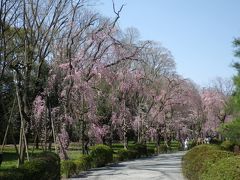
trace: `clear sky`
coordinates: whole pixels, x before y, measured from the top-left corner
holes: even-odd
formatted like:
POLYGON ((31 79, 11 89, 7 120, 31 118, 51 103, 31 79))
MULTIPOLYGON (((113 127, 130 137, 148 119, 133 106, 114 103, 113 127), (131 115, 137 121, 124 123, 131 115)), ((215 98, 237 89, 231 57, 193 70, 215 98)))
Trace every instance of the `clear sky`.
MULTIPOLYGON (((233 76, 235 72, 231 65, 234 60, 238 60, 233 55, 233 47, 232 42, 235 37, 240 37, 240 0, 115 0, 116 8, 120 7, 121 4, 125 4, 125 6, 121 13, 119 24, 123 30, 128 27, 134 27, 139 30, 142 40, 152 40, 160 42, 165 47, 171 51, 176 61, 178 73, 182 75, 186 78, 190 78, 199 85, 204 86, 216 77, 220 77, 229 78, 233 76)), ((109 17, 115 17, 112 8, 112 0, 100 0, 101 3, 97 7, 102 14, 109 17)))

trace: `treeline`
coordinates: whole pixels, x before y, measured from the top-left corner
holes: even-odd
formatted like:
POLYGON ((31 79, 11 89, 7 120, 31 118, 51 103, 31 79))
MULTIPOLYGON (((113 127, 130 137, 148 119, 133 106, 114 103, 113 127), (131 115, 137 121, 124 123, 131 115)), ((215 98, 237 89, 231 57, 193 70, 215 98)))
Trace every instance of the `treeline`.
POLYGON ((89 1, 57 0, 6 0, 0 2, 0 103, 1 126, 0 139, 4 143, 8 142, 19 145, 18 155, 20 164, 24 162, 24 157, 29 143, 34 143, 38 149, 40 142, 44 149, 51 148, 52 143, 59 152, 63 159, 67 159, 67 151, 70 141, 81 142, 82 153, 87 153, 89 145, 100 143, 111 145, 114 141, 123 141, 125 149, 130 139, 140 143, 145 143, 149 141, 155 141, 158 147, 163 140, 167 147, 172 139, 179 140, 182 144, 187 137, 194 139, 199 137, 214 136, 218 135, 216 130, 218 126, 228 120, 230 112, 226 108, 230 92, 222 88, 224 84, 222 79, 216 82, 216 86, 199 90, 194 83, 177 74, 174 59, 169 51, 158 43, 151 41, 139 41, 137 29, 132 28, 122 31, 117 24, 123 6, 118 9, 112 8, 116 16, 113 20, 93 12, 87 8, 89 1))

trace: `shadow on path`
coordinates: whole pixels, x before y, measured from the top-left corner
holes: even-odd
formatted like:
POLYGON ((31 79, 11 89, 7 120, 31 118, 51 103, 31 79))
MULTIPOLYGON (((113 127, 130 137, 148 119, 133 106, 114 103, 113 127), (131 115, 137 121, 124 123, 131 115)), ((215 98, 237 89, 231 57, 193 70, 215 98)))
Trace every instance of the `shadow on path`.
POLYGON ((177 180, 182 180, 184 179, 182 175, 181 168, 181 159, 185 152, 177 152, 179 153, 168 154, 164 154, 157 156, 149 158, 145 158, 139 159, 132 161, 123 162, 100 168, 92 169, 81 174, 76 177, 72 178, 73 179, 97 180, 122 180, 120 179, 126 180, 131 179, 142 180, 146 179, 177 180))

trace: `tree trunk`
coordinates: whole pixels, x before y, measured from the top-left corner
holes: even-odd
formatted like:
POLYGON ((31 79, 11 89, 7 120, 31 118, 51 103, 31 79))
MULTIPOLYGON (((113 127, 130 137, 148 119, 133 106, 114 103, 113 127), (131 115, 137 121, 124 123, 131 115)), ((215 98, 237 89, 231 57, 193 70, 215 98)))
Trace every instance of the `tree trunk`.
POLYGON ((16 144, 16 142, 14 136, 14 131, 12 127, 11 129, 11 137, 14 144, 15 150, 19 160, 20 158, 20 156, 18 148, 16 144))
POLYGON ((160 147, 161 137, 159 133, 157 135, 157 141, 156 139, 157 147, 157 152, 159 155, 160 151, 160 147))
POLYGON ((69 159, 68 158, 67 154, 62 144, 61 140, 59 136, 57 136, 59 141, 60 147, 61 151, 62 149, 63 159, 65 160, 69 159))
POLYGON ((51 151, 52 147, 52 142, 50 141, 48 145, 48 150, 51 151))
POLYGON ((168 140, 167 133, 165 130, 164 135, 164 143, 167 147, 168 149, 169 147, 168 140))
POLYGON ((54 120, 51 115, 51 104, 49 100, 49 95, 47 91, 48 96, 47 97, 47 107, 48 117, 50 121, 51 125, 52 132, 53 140, 55 151, 55 153, 57 153, 56 138, 55 133, 54 120))
POLYGON ((140 143, 140 122, 138 120, 138 128, 137 132, 138 132, 137 142, 140 143))
POLYGON ((84 131, 85 133, 84 126, 84 122, 82 119, 82 123, 81 136, 82 150, 82 154, 85 154, 85 137, 84 139, 85 134, 84 131))
POLYGON ((85 132, 86 128, 85 115, 84 117, 85 111, 85 100, 84 95, 83 93, 82 100, 82 107, 83 111, 81 117, 81 137, 82 149, 82 153, 85 154, 86 154, 86 149, 85 140, 86 139, 85 135, 86 137, 85 132))
POLYGON ((36 137, 36 141, 35 145, 36 149, 39 149, 39 137, 37 133, 36 137))
MULTIPOLYGON (((19 110, 19 111, 21 122, 19 141, 19 151, 20 157, 18 161, 18 166, 24 163, 24 159, 25 149, 27 153, 27 158, 29 162, 29 157, 28 153, 26 137, 25 132, 25 121, 23 117, 22 111, 21 100, 19 94, 19 89, 18 85, 20 84, 16 84, 16 94, 19 110)), ((14 73, 14 78, 15 82, 18 82, 15 74, 14 73)))
POLYGON ((126 132, 124 130, 124 135, 123 139, 124 149, 128 149, 128 145, 127 141, 126 132))
POLYGON ((1 151, 3 152, 4 147, 6 142, 7 135, 9 130, 9 127, 11 123, 13 112, 13 111, 15 107, 16 98, 15 96, 14 100, 10 114, 10 117, 9 117, 7 126, 4 137, 2 145, 2 147, 1 151))
POLYGON ((126 120, 124 116, 123 123, 123 141, 124 149, 128 149, 127 136, 127 129, 126 120))

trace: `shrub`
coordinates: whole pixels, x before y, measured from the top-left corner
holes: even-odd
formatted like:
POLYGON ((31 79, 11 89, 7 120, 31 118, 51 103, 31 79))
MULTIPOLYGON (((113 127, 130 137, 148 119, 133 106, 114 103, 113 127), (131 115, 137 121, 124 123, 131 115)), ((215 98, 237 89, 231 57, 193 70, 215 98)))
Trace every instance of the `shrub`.
POLYGON ((68 178, 74 175, 78 174, 83 171, 85 171, 91 168, 91 161, 92 161, 89 155, 81 155, 79 159, 75 160, 65 160, 61 162, 61 171, 64 176, 68 178))
POLYGON ((121 160, 119 160, 119 156, 116 152, 114 155, 113 153, 113 163, 117 163, 121 160))
POLYGON ((170 150, 174 151, 172 150, 176 151, 181 150, 183 149, 182 144, 178 141, 171 141, 170 148, 168 146, 167 151, 172 151, 170 150))
POLYGON ((91 151, 90 155, 92 159, 93 167, 101 167, 106 165, 107 164, 112 162, 113 160, 113 153, 112 149, 108 146, 100 144, 99 145, 93 146, 91 151))
POLYGON ((118 161, 122 161, 134 159, 144 156, 149 156, 155 154, 155 153, 154 149, 150 148, 147 148, 145 149, 146 146, 144 145, 138 145, 140 144, 132 146, 130 149, 126 150, 127 149, 119 149, 117 152, 116 159, 117 157, 118 161))
POLYGON ((150 156, 154 155, 155 153, 155 149, 153 148, 147 148, 147 155, 150 156))
POLYGON ((66 176, 68 178, 75 174, 76 174, 77 168, 76 162, 75 164, 73 161, 74 160, 63 160, 61 163, 61 170, 62 174, 66 176))
POLYGON ((129 150, 123 149, 119 149, 117 152, 119 162, 120 161, 129 160, 130 158, 130 154, 129 150))
POLYGON ((136 150, 130 149, 129 151, 128 149, 128 154, 129 160, 138 158, 139 154, 136 150))
POLYGON ((201 179, 208 180, 213 180, 211 179, 218 180, 239 180, 240 168, 240 156, 231 156, 233 157, 229 157, 221 159, 215 163, 206 171, 202 174, 201 179))
POLYGON ((138 144, 135 144, 130 148, 131 149, 129 150, 134 152, 135 150, 137 158, 144 157, 142 156, 147 156, 148 155, 147 152, 147 146, 145 144, 141 144, 137 143, 138 144))
POLYGON ((171 150, 172 149, 165 144, 160 144, 159 149, 159 153, 166 153, 169 151, 167 150, 171 150))
POLYGON ((183 172, 186 177, 190 180, 196 180, 200 179, 200 177, 206 170, 210 168, 213 163, 222 158, 229 157, 233 155, 232 153, 225 151, 220 150, 217 146, 211 145, 199 145, 201 146, 197 146, 190 150, 183 158, 183 172))
POLYGON ((77 165, 77 169, 80 171, 85 171, 91 168, 91 166, 92 158, 88 155, 81 155, 79 161, 78 162, 80 163, 76 163, 79 165, 77 165))
POLYGON ((35 158, 29 162, 27 162, 23 165, 18 168, 12 168, 1 172, 0 175, 0 179, 6 179, 23 180, 21 179, 28 180, 33 180, 31 179, 38 180, 59 180, 60 178, 60 160, 58 156, 56 154, 48 152, 45 152, 40 154, 35 158))
POLYGON ((220 146, 223 150, 232 151, 234 150, 235 143, 232 142, 228 140, 227 140, 223 142, 222 142, 220 146))
POLYGON ((50 179, 60 179, 60 160, 58 156, 54 153, 49 152, 45 152, 43 153, 42 153, 31 161, 30 162, 26 162, 22 167, 19 168, 23 169, 24 173, 24 179, 30 179, 28 180, 37 179, 43 179, 41 180, 50 179))
POLYGON ((190 142, 189 140, 188 149, 191 149, 197 145, 197 144, 196 140, 191 140, 190 142))
POLYGON ((3 180, 24 180, 24 172, 18 168, 12 168, 8 169, 5 169, 0 171, 0 179, 3 180))
POLYGON ((211 138, 210 140, 210 144, 214 144, 219 145, 223 142, 222 141, 216 138, 211 138))

